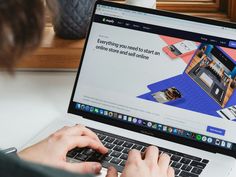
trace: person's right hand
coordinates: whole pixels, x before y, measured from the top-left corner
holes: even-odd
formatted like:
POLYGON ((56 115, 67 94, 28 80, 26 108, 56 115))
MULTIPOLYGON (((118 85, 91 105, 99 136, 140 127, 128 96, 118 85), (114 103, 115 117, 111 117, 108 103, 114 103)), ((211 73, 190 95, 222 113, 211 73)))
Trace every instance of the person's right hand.
MULTIPOLYGON (((158 148, 152 146, 148 148, 147 148, 146 152, 142 156, 140 152, 136 150, 133 150, 129 152, 129 156, 122 174, 121 177, 174 177, 174 170, 173 168, 169 166, 170 161, 170 157, 166 154, 162 154, 159 158, 159 152, 158 148)), ((109 167, 108 169, 107 176, 105 177, 116 177, 119 175, 114 167, 109 167)))

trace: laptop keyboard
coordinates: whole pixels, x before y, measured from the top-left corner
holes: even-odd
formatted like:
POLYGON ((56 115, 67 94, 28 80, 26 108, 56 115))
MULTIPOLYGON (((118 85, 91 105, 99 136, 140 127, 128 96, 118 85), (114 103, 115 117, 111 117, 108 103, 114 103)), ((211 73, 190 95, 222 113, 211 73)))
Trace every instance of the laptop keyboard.
MULTIPOLYGON (((67 153, 68 161, 73 162, 81 161, 85 162, 86 161, 100 162, 104 168, 108 168, 109 166, 113 166, 118 170, 116 171, 122 172, 124 168, 128 156, 129 150, 136 149, 143 153, 149 145, 149 144, 144 143, 130 139, 104 132, 92 129, 97 135, 105 147, 109 148, 108 154, 103 155, 91 149, 87 148, 81 148, 83 149, 76 148, 72 150, 67 153)), ((174 168, 176 177, 198 177, 202 172, 206 166, 209 162, 209 160, 193 156, 179 152, 160 147, 159 148, 160 154, 164 153, 168 154, 171 158, 170 166, 174 168)))

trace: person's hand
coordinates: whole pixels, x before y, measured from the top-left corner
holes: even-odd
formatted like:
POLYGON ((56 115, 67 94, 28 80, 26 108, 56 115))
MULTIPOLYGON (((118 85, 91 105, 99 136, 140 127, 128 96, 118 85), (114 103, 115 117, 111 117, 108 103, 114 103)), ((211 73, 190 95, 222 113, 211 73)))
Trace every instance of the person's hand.
POLYGON ((75 163, 70 163, 66 162, 66 153, 76 147, 82 148, 89 147, 105 155, 109 150, 105 147, 103 145, 98 138, 95 133, 85 127, 81 125, 77 125, 72 127, 65 127, 50 136, 44 140, 22 151, 18 154, 20 158, 37 163, 50 166, 77 173, 95 173, 93 174, 99 173, 102 167, 101 164, 93 162, 75 163))
MULTIPOLYGON (((146 152, 142 156, 140 152, 136 150, 133 150, 129 152, 128 160, 127 161, 123 172, 121 176, 122 177, 170 177, 174 177, 174 170, 173 168, 169 166, 170 161, 170 157, 166 154, 162 154, 159 158, 159 152, 158 148, 152 146, 148 148, 147 148, 146 152)), ((114 167, 109 167, 108 169, 107 176, 105 177, 116 177, 119 175, 114 167)))

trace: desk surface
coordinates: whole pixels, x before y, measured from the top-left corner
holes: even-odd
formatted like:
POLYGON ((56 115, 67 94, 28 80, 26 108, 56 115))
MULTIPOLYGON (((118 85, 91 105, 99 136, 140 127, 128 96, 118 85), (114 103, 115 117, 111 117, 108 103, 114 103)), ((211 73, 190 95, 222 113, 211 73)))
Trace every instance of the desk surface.
POLYGON ((50 73, 44 72, 26 72, 28 73, 18 72, 13 76, 9 76, 1 72, 0 73, 0 110, 1 114, 0 133, 0 148, 5 148, 11 146, 16 146, 18 149, 22 146, 47 125, 52 121, 66 113, 76 73, 74 72, 54 72, 50 73))
MULTIPOLYGON (((0 133, 0 148, 5 148, 13 146, 20 148, 43 129, 51 122, 65 114, 67 111, 68 106, 76 73, 74 72, 17 72, 14 76, 10 76, 0 71, 0 110, 1 114, 0 133)), ((236 166, 232 173, 229 177, 236 177, 236 166)))

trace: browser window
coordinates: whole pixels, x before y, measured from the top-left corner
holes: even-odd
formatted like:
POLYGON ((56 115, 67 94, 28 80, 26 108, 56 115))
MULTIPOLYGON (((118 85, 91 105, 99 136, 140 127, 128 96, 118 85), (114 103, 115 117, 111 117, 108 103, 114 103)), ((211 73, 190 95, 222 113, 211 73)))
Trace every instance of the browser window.
POLYGON ((236 30, 207 24, 158 15, 149 14, 128 10, 110 7, 103 5, 98 5, 91 29, 73 101, 77 103, 75 108, 101 115, 111 119, 116 119, 128 123, 138 125, 173 135, 192 139, 228 149, 236 148, 232 143, 236 143, 235 137, 236 119, 236 30))

